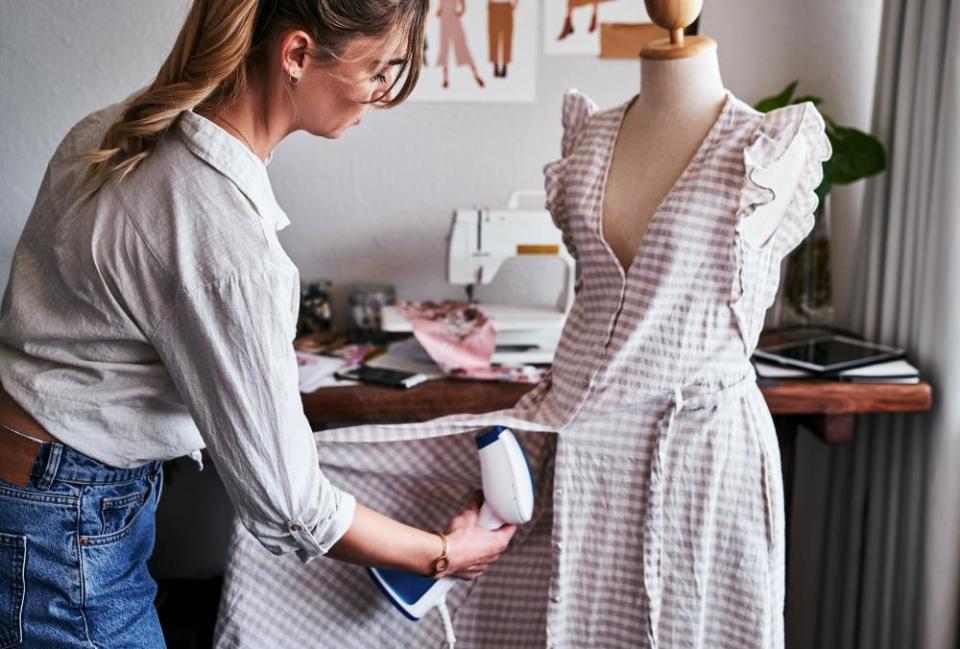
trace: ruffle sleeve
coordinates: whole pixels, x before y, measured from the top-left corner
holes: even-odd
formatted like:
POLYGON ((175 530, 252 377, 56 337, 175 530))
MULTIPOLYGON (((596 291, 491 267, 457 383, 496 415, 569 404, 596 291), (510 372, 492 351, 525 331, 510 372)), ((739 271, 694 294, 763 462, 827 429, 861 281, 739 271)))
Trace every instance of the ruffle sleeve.
POLYGON ((576 90, 571 90, 564 94, 562 112, 563 135, 561 142, 561 158, 544 166, 546 201, 546 208, 550 213, 556 226, 562 231, 564 243, 571 255, 576 259, 577 253, 566 211, 565 177, 569 157, 575 149, 589 117, 598 110, 594 102, 576 90))
POLYGON ((800 244, 813 228, 818 199, 815 191, 823 179, 823 164, 833 153, 825 131, 824 120, 812 103, 806 102, 785 107, 765 114, 757 127, 755 137, 743 153, 745 176, 738 216, 738 224, 761 206, 773 202, 776 198, 775 191, 758 180, 760 172, 776 163, 799 138, 805 143, 805 155, 797 185, 780 223, 767 243, 778 258, 782 258, 800 244))

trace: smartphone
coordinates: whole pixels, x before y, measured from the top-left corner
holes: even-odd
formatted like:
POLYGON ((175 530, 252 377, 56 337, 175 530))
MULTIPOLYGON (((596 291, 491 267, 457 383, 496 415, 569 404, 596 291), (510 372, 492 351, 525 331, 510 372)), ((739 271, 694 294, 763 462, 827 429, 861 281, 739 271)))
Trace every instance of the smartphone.
POLYGON ((428 380, 429 376, 425 374, 408 372, 393 369, 372 367, 361 365, 349 370, 335 373, 335 378, 356 381, 369 384, 406 389, 411 388, 428 380))

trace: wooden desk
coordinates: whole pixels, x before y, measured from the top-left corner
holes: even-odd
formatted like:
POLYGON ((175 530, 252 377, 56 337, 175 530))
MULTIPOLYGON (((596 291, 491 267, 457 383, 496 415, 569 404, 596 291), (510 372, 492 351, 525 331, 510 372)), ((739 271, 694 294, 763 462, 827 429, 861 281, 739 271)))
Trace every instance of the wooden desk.
MULTIPOLYGON (((459 413, 479 413, 511 407, 533 386, 526 385, 445 380, 435 380, 409 390, 401 390, 368 386, 355 386, 324 389, 302 396, 306 414, 313 426, 329 426, 370 423, 401 423, 422 421, 445 415, 459 413)), ((761 390, 773 415, 780 421, 802 424, 828 444, 846 443, 852 439, 854 415, 858 414, 887 412, 914 412, 930 410, 932 400, 930 386, 925 382, 915 385, 885 384, 858 384, 834 381, 785 380, 775 385, 762 386, 761 390)))
MULTIPOLYGON (((367 423, 411 423, 457 413, 482 413, 511 407, 534 386, 527 385, 449 380, 435 380, 408 390, 367 386, 356 386, 322 389, 302 397, 306 414, 314 428, 367 423)), ((827 444, 845 444, 853 439, 855 415, 873 413, 920 412, 930 410, 932 403, 931 387, 925 381, 915 385, 899 384, 863 384, 823 380, 782 380, 774 382, 760 382, 761 390, 776 421, 781 440, 792 444, 798 426, 802 425, 827 444)), ((764 331, 759 344, 769 345, 791 341, 798 333, 789 329, 764 331)))
POLYGON ((371 423, 405 423, 423 421, 446 415, 461 413, 480 413, 511 407, 527 392, 532 389, 532 385, 438 379, 430 381, 408 390, 362 385, 321 389, 313 393, 302 395, 305 413, 313 426, 330 426, 371 423))

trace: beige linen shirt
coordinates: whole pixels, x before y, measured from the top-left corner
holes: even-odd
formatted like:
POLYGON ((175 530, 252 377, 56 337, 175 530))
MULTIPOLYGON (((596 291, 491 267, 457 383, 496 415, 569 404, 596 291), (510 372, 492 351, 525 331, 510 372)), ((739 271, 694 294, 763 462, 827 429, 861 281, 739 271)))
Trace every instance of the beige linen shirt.
POLYGON ((277 231, 290 223, 275 200, 264 163, 229 133, 194 112, 184 112, 151 154, 126 180, 111 182, 85 200, 75 188, 83 169, 70 158, 95 148, 124 107, 115 105, 86 117, 68 133, 51 160, 15 254, 0 316, 0 380, 7 391, 60 441, 108 465, 127 468, 208 449, 244 524, 271 552, 297 551, 303 561, 327 552, 352 523, 356 500, 330 484, 320 471, 314 441, 299 398, 296 360, 292 346, 298 309, 299 274, 277 239, 277 231))

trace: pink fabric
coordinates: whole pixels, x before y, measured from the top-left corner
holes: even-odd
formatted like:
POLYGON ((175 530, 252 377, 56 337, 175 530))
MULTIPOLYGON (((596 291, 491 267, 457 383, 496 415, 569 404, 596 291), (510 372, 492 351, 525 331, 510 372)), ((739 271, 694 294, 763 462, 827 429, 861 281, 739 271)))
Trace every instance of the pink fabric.
POLYGON ((402 302, 398 309, 411 324, 416 338, 433 359, 445 372, 488 368, 495 349, 496 332, 494 326, 480 310, 466 303, 452 301, 428 302, 402 302))
POLYGON ((496 345, 496 331, 494 325, 478 307, 464 302, 449 301, 437 302, 401 302, 397 308, 411 324, 416 338, 435 362, 449 375, 465 379, 536 383, 542 376, 544 371, 532 366, 493 366, 491 361, 496 345))

